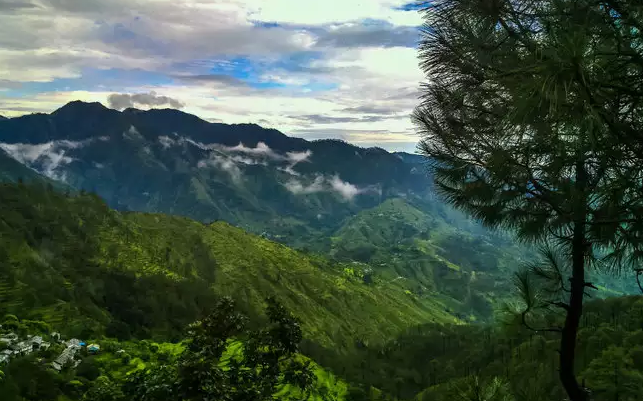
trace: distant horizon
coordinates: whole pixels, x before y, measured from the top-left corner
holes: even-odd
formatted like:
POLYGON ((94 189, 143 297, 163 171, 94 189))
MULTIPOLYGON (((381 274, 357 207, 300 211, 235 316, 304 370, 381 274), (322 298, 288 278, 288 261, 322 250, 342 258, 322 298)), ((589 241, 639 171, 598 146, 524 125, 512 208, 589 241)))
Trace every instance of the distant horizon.
POLYGON ((391 150, 414 150, 417 139, 409 116, 418 103, 420 85, 424 76, 418 65, 417 48, 422 19, 417 2, 409 0, 330 0, 317 4, 292 0, 225 0, 214 2, 195 0, 164 0, 69 2, 41 0, 36 5, 26 6, 22 1, 0 4, 0 114, 10 117, 37 112, 47 112, 72 100, 97 101, 116 109, 170 106, 208 120, 217 119, 233 124, 251 121, 305 139, 338 138, 362 146, 376 145, 391 150))
POLYGON ((102 102, 98 101, 86 101, 77 99, 71 100, 63 104, 48 111, 31 112, 27 112, 13 116, 9 116, 0 111, 0 117, 13 118, 35 114, 50 114, 69 104, 74 102, 91 103, 99 103, 105 108, 121 112, 127 109, 135 109, 143 111, 154 110, 163 110, 167 109, 180 111, 187 114, 193 115, 201 119, 210 123, 235 124, 255 124, 267 129, 275 129, 287 136, 291 137, 300 138, 310 141, 329 139, 342 140, 352 145, 364 148, 369 148, 376 147, 384 149, 390 152, 402 152, 412 154, 417 154, 417 143, 409 142, 396 143, 386 142, 382 143, 372 142, 353 142, 348 139, 337 136, 330 137, 324 136, 318 138, 302 135, 293 135, 278 128, 265 125, 255 121, 237 122, 231 123, 217 119, 208 119, 193 113, 167 106, 157 107, 129 107, 120 110, 102 102))

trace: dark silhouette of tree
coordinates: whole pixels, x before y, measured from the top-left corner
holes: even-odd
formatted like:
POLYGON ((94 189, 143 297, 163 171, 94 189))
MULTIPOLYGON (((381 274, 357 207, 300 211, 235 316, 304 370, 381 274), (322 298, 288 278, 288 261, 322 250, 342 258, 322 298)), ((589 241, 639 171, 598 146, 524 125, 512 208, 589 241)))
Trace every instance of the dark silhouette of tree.
POLYGON ((427 6, 420 50, 421 65, 427 76, 421 103, 412 116, 423 138, 419 148, 431 160, 437 189, 451 203, 490 226, 513 230, 522 240, 542 244, 551 264, 531 270, 539 278, 548 281, 547 288, 538 290, 527 287, 536 280, 520 279, 526 301, 522 316, 524 324, 537 308, 559 308, 565 315, 563 326, 545 329, 560 332, 559 377, 571 401, 586 401, 587 394, 578 382, 574 368, 577 335, 586 292, 594 286, 585 278, 590 267, 616 267, 640 259, 643 228, 643 175, 640 167, 643 160, 643 49, 642 45, 643 7, 639 2, 580 0, 496 0, 438 0, 427 6))

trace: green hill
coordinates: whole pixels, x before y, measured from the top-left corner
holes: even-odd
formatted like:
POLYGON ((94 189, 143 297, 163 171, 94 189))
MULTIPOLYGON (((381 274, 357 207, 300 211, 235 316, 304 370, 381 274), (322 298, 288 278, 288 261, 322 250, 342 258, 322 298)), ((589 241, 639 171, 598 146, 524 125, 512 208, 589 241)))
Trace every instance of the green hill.
POLYGON ((305 338, 329 347, 352 347, 356 341, 385 341, 410 326, 428 322, 451 322, 455 320, 439 300, 411 295, 400 284, 368 275, 368 270, 359 264, 331 263, 322 257, 302 254, 282 245, 244 232, 225 223, 206 225, 181 217, 112 211, 94 195, 64 196, 44 187, 2 184, 0 195, 0 313, 14 313, 23 317, 43 320, 71 335, 90 337, 103 333, 125 339, 130 337, 177 338, 184 326, 202 314, 217 295, 233 295, 251 316, 260 316, 265 296, 274 295, 297 316, 302 318, 305 338))
POLYGON ((369 264, 386 280, 397 282, 419 297, 449 299, 448 303, 453 310, 462 315, 472 314, 477 318, 490 318, 495 301, 510 289, 511 268, 520 263, 520 251, 496 235, 474 236, 468 231, 458 229, 442 216, 428 214, 413 206, 403 199, 391 199, 374 208, 363 211, 348 221, 332 236, 331 255, 340 260, 357 260, 369 264))

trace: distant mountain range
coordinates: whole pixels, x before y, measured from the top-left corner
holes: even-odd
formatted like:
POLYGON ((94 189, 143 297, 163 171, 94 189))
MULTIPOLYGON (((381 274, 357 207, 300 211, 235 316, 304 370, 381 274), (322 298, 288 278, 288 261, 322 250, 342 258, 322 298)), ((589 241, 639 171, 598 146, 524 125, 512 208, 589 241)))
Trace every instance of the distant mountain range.
POLYGON ((256 233, 263 233, 292 245, 299 245, 309 238, 338 229, 344 220, 367 208, 375 207, 385 200, 401 197, 420 204, 432 200, 431 183, 422 164, 422 157, 403 153, 391 153, 379 148, 362 148, 337 140, 308 141, 252 124, 231 125, 207 122, 195 116, 171 109, 143 111, 129 108, 121 112, 107 108, 100 104, 74 101, 49 114, 34 114, 0 121, 0 149, 17 161, 51 179, 63 181, 73 187, 96 192, 115 208, 185 215, 205 222, 223 220, 256 233))

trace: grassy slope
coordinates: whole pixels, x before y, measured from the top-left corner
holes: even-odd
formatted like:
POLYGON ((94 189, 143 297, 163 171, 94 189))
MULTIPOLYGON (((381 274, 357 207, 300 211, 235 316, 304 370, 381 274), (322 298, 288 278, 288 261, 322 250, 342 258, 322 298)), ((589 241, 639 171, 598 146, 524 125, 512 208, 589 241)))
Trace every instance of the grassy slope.
POLYGON ((108 326, 117 332, 126 324, 134 335, 160 337, 178 334, 182 327, 206 311, 214 295, 228 294, 238 299, 249 313, 259 315, 264 297, 274 295, 297 316, 303 319, 305 337, 326 346, 353 346, 355 339, 381 341, 390 338, 409 326, 432 321, 443 322, 455 320, 437 300, 410 295, 395 283, 376 281, 369 285, 363 283, 359 270, 352 265, 334 265, 322 258, 299 253, 282 245, 248 234, 225 223, 215 223, 208 226, 183 218, 162 215, 114 212, 93 196, 67 198, 44 188, 4 185, 0 189, 0 239, 4 256, 0 258, 0 313, 15 313, 26 318, 39 318, 75 335, 101 334, 108 326))

